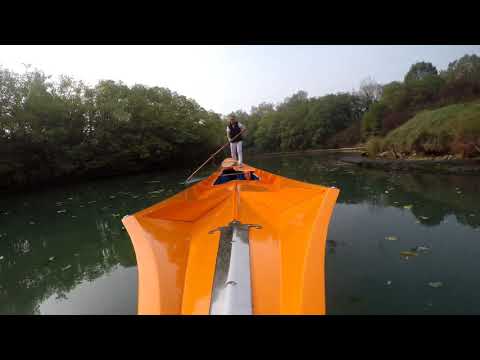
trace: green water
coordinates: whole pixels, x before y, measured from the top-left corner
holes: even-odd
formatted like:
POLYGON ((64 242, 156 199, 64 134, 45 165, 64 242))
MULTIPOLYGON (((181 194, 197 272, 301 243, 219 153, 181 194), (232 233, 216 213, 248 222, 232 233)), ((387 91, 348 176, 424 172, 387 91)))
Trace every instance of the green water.
MULTIPOLYGON (((316 156, 290 156, 250 160, 250 164, 281 175, 308 182, 339 187, 341 192, 329 229, 326 260, 327 314, 480 314, 480 177, 398 173, 367 170, 340 163, 334 157, 316 156), (399 253, 423 245, 427 250, 407 259, 399 253), (430 282, 442 282, 440 287, 429 287, 430 282)), ((189 171, 166 173, 154 173, 97 181, 31 193, 2 196, 0 203, 0 314, 132 314, 136 313, 137 279, 136 260, 130 240, 121 223, 121 217, 153 204, 183 189, 181 183, 189 171)))

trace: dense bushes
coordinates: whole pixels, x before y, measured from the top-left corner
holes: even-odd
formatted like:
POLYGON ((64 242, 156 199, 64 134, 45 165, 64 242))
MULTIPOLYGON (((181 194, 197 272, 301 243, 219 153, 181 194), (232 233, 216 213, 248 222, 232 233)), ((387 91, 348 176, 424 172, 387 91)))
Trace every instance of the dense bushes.
POLYGON ((302 90, 278 104, 262 104, 257 107, 253 107, 249 115, 242 110, 234 113, 241 122, 246 124, 248 131, 245 141, 247 148, 255 152, 269 152, 302 150, 314 148, 322 148, 328 146, 342 146, 355 145, 360 139, 360 131, 361 117, 373 102, 365 94, 359 93, 354 94, 346 93, 331 94, 316 98, 308 98, 307 93, 302 90))
POLYGON ((372 137, 367 141, 366 146, 366 150, 368 155, 371 156, 375 156, 383 150, 383 140, 379 137, 372 137))
POLYGON ((92 88, 64 76, 55 82, 41 72, 28 70, 22 75, 0 68, 0 186, 33 184, 74 177, 108 175, 151 168, 163 168, 175 166, 187 161, 191 163, 207 156, 224 138, 224 127, 219 115, 205 110, 194 101, 164 88, 137 85, 129 87, 120 82, 102 81, 92 88))
MULTIPOLYGON (((190 165, 204 158, 225 140, 225 125, 220 115, 205 110, 194 101, 164 88, 139 85, 129 87, 120 82, 102 81, 92 87, 63 76, 55 82, 41 72, 28 70, 22 75, 0 68, 0 185, 29 184, 73 177, 109 175, 152 168, 166 168, 186 163, 190 165)), ((316 148, 353 146, 370 137, 380 137, 388 135, 385 142, 375 139, 368 143, 369 152, 376 153, 385 146, 398 147, 400 151, 415 151, 434 154, 454 151, 469 156, 477 151, 479 145, 477 133, 478 113, 470 109, 474 118, 463 123, 464 128, 454 122, 449 125, 462 128, 457 132, 432 131, 414 122, 423 132, 409 132, 409 119, 422 112, 454 104, 470 102, 480 97, 480 57, 467 55, 450 64, 446 70, 438 72, 432 64, 422 62, 412 65, 403 82, 395 81, 382 86, 370 79, 363 81, 358 92, 333 94, 309 98, 306 92, 299 91, 278 104, 262 103, 248 113, 242 110, 235 112, 239 120, 247 126, 245 141, 246 151, 259 152, 293 151, 316 148)), ((459 109, 443 111, 442 116, 455 117, 459 109)), ((433 130, 439 125, 425 121, 433 130)), ((434 113, 433 119, 441 115, 434 113)))
MULTIPOLYGON (((365 139, 371 136, 384 135, 403 124, 417 113, 426 109, 433 109, 452 104, 471 101, 480 97, 480 57, 473 55, 467 55, 449 64, 447 69, 439 73, 432 64, 423 62, 412 65, 403 82, 394 81, 383 86, 383 94, 379 101, 366 112, 362 120, 362 132, 365 139)), ((437 144, 432 148, 438 148, 437 144)), ((444 140, 434 140, 442 142, 444 140)))
POLYGON ((471 103, 451 105, 433 110, 426 110, 419 113, 405 124, 389 133, 385 138, 383 142, 382 150, 393 150, 404 153, 422 153, 428 155, 440 155, 448 153, 457 154, 463 157, 468 157, 480 154, 480 102, 476 101, 471 103))

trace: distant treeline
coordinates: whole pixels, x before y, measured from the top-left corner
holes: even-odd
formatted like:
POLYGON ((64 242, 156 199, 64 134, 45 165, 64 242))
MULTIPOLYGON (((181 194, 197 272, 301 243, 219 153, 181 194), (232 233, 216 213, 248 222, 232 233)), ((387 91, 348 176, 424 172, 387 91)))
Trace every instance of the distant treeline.
POLYGON ((120 82, 101 81, 93 88, 64 76, 55 81, 40 71, 27 69, 23 75, 0 68, 0 186, 29 185, 67 179, 101 176, 153 168, 161 169, 186 164, 190 165, 203 159, 225 139, 224 127, 219 114, 207 111, 194 101, 164 88, 139 85, 130 87, 120 82))
POLYGON ((299 150, 317 148, 351 146, 375 136, 383 136, 404 123, 421 110, 438 108, 447 105, 470 101, 480 97, 480 58, 475 55, 467 55, 449 64, 447 69, 439 72, 431 63, 421 62, 413 64, 405 76, 403 82, 396 81, 383 85, 378 84, 372 79, 365 79, 357 92, 332 94, 320 97, 308 97, 306 92, 300 91, 279 104, 264 103, 251 109, 250 113, 240 110, 233 113, 248 127, 248 135, 245 140, 247 147, 256 152, 269 152, 299 150))
POLYGON ((335 146, 335 134, 337 138, 341 135, 346 139, 344 143, 354 143, 360 141, 360 121, 363 115, 369 108, 374 101, 369 95, 344 93, 335 94, 319 97, 308 97, 306 91, 299 91, 278 105, 264 103, 252 108, 249 114, 241 110, 233 113, 240 122, 245 124, 247 128, 247 135, 245 139, 246 148, 254 152, 271 152, 301 150, 319 148, 327 146, 335 146), (353 125, 358 125, 351 132, 344 131, 353 125))
POLYGON ((437 108, 453 104, 471 101, 480 98, 480 57, 473 55, 466 55, 461 58, 449 64, 447 69, 439 72, 431 63, 421 62, 412 65, 402 82, 395 81, 383 86, 383 96, 370 109, 363 118, 363 131, 365 136, 378 135, 384 135, 403 124, 421 110, 437 108))
MULTIPOLYGON (((95 86, 91 87, 67 77, 54 81, 39 70, 26 70, 22 75, 0 68, 0 186, 35 184, 60 179, 117 174, 154 168, 163 169, 181 165, 195 166, 225 140, 225 123, 221 115, 204 109, 194 101, 164 88, 139 85, 129 87, 121 82, 101 81, 95 86)), ((361 83, 358 91, 340 93, 310 98, 305 91, 299 91, 278 104, 264 103, 252 108, 249 113, 239 110, 233 113, 248 127, 245 142, 247 152, 272 152, 352 146, 373 137, 383 136, 400 126, 420 111, 473 100, 480 98, 480 58, 475 55, 466 55, 439 72, 431 63, 420 62, 412 65, 403 82, 395 81, 382 86, 369 77, 361 83)))

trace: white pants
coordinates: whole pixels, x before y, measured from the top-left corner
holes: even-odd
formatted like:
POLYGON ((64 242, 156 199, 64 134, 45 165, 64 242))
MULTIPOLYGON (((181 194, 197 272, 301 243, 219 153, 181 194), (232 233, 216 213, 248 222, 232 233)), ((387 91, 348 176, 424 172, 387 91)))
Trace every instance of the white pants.
POLYGON ((242 145, 242 141, 237 141, 239 142, 231 143, 230 142, 231 155, 234 160, 238 160, 241 165, 243 162, 242 145))

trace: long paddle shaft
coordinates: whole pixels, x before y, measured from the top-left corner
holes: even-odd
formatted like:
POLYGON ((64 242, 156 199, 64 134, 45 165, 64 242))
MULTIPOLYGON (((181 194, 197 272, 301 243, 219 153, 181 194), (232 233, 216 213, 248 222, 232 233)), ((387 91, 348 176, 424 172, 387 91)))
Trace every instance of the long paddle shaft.
MULTIPOLYGON (((185 182, 186 183, 204 166, 217 154, 227 146, 230 142, 230 140, 220 148, 212 155, 196 170, 189 176, 185 182)), ((231 140, 233 140, 243 133, 246 129, 244 129, 231 140)))

